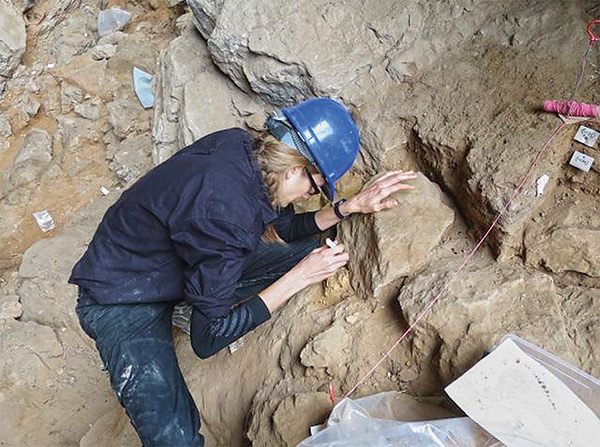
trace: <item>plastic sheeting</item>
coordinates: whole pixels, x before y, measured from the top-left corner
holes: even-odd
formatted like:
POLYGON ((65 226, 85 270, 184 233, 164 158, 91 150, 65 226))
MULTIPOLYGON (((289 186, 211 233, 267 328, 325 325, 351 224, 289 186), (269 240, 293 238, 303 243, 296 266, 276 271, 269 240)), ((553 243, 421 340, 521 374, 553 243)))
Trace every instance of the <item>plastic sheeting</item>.
POLYGON ((141 104, 145 109, 153 107, 155 99, 154 92, 153 94, 154 83, 153 76, 138 68, 134 67, 133 71, 134 87, 135 92, 141 104))
POLYGON ((97 24, 98 32, 101 37, 111 34, 122 29, 127 24, 131 17, 131 13, 117 8, 110 8, 100 12, 98 17, 97 24))
POLYGON ((449 411, 423 403, 396 391, 381 393, 356 400, 344 399, 335 406, 327 422, 326 428, 301 442, 298 447, 455 447, 502 447, 503 445, 467 417, 448 418, 449 411), (414 421, 414 417, 422 417, 423 415, 435 418, 441 416, 445 418, 421 421, 414 421))

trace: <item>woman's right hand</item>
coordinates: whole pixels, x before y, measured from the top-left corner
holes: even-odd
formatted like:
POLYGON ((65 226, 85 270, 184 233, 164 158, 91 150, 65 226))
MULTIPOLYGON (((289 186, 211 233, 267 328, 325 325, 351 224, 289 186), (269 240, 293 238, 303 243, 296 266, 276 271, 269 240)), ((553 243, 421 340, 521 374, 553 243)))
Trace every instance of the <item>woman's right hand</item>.
POLYGON ((320 282, 336 273, 340 268, 346 265, 349 259, 349 255, 345 252, 345 248, 342 244, 338 244, 333 248, 324 245, 313 250, 294 267, 291 271, 294 275, 298 275, 298 279, 303 285, 303 287, 320 282))

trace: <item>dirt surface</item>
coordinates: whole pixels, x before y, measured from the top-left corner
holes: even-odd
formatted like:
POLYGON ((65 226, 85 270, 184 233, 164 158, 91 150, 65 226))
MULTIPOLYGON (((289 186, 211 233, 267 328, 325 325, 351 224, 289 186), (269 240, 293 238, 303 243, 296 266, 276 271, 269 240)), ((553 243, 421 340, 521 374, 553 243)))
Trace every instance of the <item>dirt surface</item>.
MULTIPOLYGON (((5 139, 10 147, 0 152, 0 169, 5 175, 0 192, 3 198, 0 209, 3 228, 9 229, 0 236, 0 245, 4 248, 0 257, 0 271, 3 277, 20 265, 23 252, 36 241, 48 237, 64 228, 78 212, 94 198, 101 195, 100 187, 112 190, 126 185, 110 168, 107 146, 102 137, 108 121, 108 115, 103 105, 101 116, 93 121, 79 118, 76 150, 65 144, 68 137, 61 132, 59 120, 68 117, 79 117, 71 108, 60 103, 61 87, 73 80, 71 74, 78 67, 88 67, 92 61, 87 51, 97 37, 93 19, 77 25, 75 32, 88 34, 90 41, 74 45, 56 30, 65 24, 66 16, 58 14, 54 28, 49 30, 48 19, 61 3, 39 0, 25 14, 27 21, 27 46, 20 66, 2 98, 0 111, 11 123, 13 135, 5 139), (35 180, 16 188, 6 182, 6 174, 13 167, 13 162, 23 143, 23 138, 32 129, 42 129, 53 135, 53 160, 35 180), (31 213, 46 209, 55 220, 56 228, 51 234, 43 234, 31 213), (31 117, 20 107, 23 95, 40 104, 39 110, 31 117), (59 48, 75 56, 69 61, 56 56, 59 48)), ((165 47, 175 35, 175 18, 181 14, 181 8, 156 3, 156 10, 149 5, 115 1, 102 6, 119 7, 135 12, 127 28, 132 34, 143 33, 145 41, 159 50, 165 47)), ((131 68, 134 61, 130 60, 110 70, 111 78, 109 84, 92 68, 87 75, 92 78, 80 81, 83 85, 92 84, 110 100, 117 97, 122 90, 132 90, 131 68)), ((100 7, 100 2, 71 2, 89 9, 94 18, 100 7)), ((153 60, 143 60, 142 65, 156 69, 158 52, 153 60)), ((83 92, 82 102, 89 98, 93 92, 83 92)), ((144 112, 141 106, 137 105, 140 113, 144 112)), ((152 115, 146 111, 148 121, 152 115)))

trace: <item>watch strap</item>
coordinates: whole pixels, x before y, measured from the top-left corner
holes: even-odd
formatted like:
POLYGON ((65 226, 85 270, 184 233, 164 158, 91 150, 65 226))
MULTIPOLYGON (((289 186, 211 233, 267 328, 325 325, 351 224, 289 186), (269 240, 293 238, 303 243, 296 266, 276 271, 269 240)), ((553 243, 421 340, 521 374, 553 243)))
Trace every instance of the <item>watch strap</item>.
POLYGON ((345 215, 341 212, 340 207, 342 204, 346 202, 346 199, 342 199, 334 203, 333 208, 335 214, 340 220, 344 220, 348 218, 352 214, 345 215))

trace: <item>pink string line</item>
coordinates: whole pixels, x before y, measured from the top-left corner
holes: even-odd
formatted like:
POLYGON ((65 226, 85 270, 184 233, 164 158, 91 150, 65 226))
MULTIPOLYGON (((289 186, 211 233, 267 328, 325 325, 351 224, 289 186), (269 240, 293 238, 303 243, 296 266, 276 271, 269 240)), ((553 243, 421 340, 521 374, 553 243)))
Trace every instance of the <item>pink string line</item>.
MULTIPOLYGON (((425 316, 442 296, 447 289, 453 284, 461 272, 484 242, 508 209, 515 197, 522 192, 523 187, 551 143, 557 135, 571 123, 567 120, 556 129, 537 154, 525 175, 509 199, 498 213, 489 227, 483 236, 467 256, 459 268, 454 272, 452 276, 435 298, 431 301, 402 335, 344 397, 347 398, 353 394, 373 373, 389 356, 393 350, 397 347, 418 324, 425 316)), ((584 54, 578 78, 570 100, 569 101, 568 117, 572 116, 575 95, 580 86, 583 77, 590 48, 594 42, 591 38, 584 54)))

